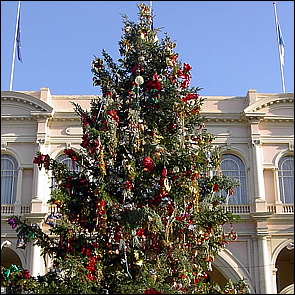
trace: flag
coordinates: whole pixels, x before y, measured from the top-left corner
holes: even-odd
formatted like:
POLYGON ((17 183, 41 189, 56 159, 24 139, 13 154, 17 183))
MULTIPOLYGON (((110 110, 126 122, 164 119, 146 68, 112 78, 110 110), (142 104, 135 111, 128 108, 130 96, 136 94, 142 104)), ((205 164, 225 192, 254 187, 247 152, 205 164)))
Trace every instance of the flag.
POLYGON ((17 52, 18 60, 22 62, 22 58, 20 48, 21 50, 21 44, 20 31, 21 33, 20 26, 20 9, 19 11, 18 19, 17 30, 16 40, 17 48, 17 52))
POLYGON ((281 30, 278 19, 277 15, 276 6, 276 2, 273 2, 274 8, 275 19, 276 29, 277 39, 279 56, 280 64, 281 75, 282 85, 282 92, 285 93, 285 89, 284 74, 283 69, 284 63, 285 45, 281 30))
POLYGON ((284 65, 284 57, 285 49, 285 45, 281 30, 279 24, 277 25, 278 27, 278 37, 279 49, 281 64, 284 65))

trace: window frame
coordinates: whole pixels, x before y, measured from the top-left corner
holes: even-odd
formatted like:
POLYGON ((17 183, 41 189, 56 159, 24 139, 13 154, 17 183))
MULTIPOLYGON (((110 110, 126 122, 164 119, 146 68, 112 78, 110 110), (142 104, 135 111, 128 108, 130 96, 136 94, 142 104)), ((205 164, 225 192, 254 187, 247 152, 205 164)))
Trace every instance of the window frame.
MULTIPOLYGON (((64 154, 60 154, 56 156, 55 160, 60 163, 66 164, 72 173, 73 172, 78 172, 80 169, 76 162, 74 161, 66 155, 64 154)), ((52 175, 51 178, 51 190, 53 190, 57 187, 57 183, 54 177, 52 175)))
POLYGON ((13 155, 9 154, 1 154, 1 204, 10 205, 14 204, 17 200, 17 196, 19 171, 19 163, 16 158, 13 155), (3 161, 9 161, 11 164, 11 168, 9 167, 6 168, 7 165, 4 165, 3 161), (10 181, 4 178, 5 177, 10 177, 11 179, 10 181), (5 175, 5 172, 9 174, 5 175), (6 187, 3 186, 6 185, 6 187))
POLYGON ((234 193, 230 196, 228 195, 226 200, 226 204, 229 205, 244 205, 249 203, 247 188, 247 173, 245 164, 243 160, 238 156, 234 154, 230 153, 225 153, 221 155, 220 164, 220 170, 222 174, 239 180, 241 184, 240 188, 239 186, 234 188, 234 193), (235 166, 239 168, 240 169, 228 169, 224 167, 222 167, 222 163, 225 161, 235 161, 235 166), (226 159, 225 158, 225 157, 230 157, 226 159))
POLYGON ((278 164, 278 178, 279 196, 279 200, 284 204, 293 204, 294 202, 294 156, 292 155, 284 155, 279 159, 278 164), (289 169, 283 169, 284 164, 286 164, 286 162, 291 160, 292 159, 293 161, 291 165, 287 164, 289 165, 289 169), (288 174, 290 175, 285 175, 288 174))

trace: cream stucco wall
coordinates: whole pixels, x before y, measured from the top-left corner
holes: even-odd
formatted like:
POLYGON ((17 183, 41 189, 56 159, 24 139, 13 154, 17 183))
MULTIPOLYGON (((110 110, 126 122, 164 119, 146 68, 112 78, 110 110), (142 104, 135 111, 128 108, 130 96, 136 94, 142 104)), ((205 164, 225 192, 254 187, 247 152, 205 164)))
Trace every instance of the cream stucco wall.
MULTIPOLYGON (((287 245, 294 240, 294 204, 282 204, 278 198, 278 182, 277 171, 279 159, 285 155, 294 155, 294 93, 279 94, 258 93, 251 88, 244 97, 226 96, 211 96, 206 98, 201 112, 207 119, 205 128, 217 138, 212 142, 221 147, 222 153, 231 153, 239 157, 243 161, 246 171, 248 204, 230 206, 226 209, 241 216, 242 221, 233 225, 239 237, 236 242, 230 242, 213 263, 216 273, 211 276, 222 280, 230 278, 234 280, 245 277, 248 279, 252 294, 275 294, 281 291, 289 293, 292 287, 284 286, 285 282, 277 284, 275 279, 281 277, 282 269, 294 267, 289 260, 294 250, 284 253, 287 245), (289 259, 287 264, 282 259, 280 253, 291 254, 283 259, 289 259)), ((47 200, 50 196, 50 179, 44 171, 40 171, 32 162, 37 151, 48 154, 54 158, 61 154, 65 148, 80 149, 82 133, 80 119, 74 111, 71 101, 75 102, 85 109, 89 109, 91 100, 96 95, 52 95, 49 88, 41 88, 40 91, 11 92, 6 90, 1 93, 1 152, 14 156, 20 165, 17 203, 12 205, 2 204, 1 227, 1 241, 8 240, 12 242, 12 250, 18 255, 23 266, 30 269, 32 274, 45 273, 48 269, 43 264, 39 249, 29 244, 25 250, 15 248, 16 234, 5 222, 11 212, 18 213, 47 230, 47 226, 44 222, 48 212, 47 200)), ((292 285, 292 277, 288 276, 283 279, 292 285)), ((225 230, 229 232, 229 225, 225 224, 225 230)))

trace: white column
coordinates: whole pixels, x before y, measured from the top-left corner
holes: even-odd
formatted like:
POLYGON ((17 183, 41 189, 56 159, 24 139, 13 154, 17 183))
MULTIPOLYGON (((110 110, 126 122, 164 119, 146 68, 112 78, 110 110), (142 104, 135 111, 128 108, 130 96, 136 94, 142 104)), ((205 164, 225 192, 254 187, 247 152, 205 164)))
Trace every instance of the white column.
POLYGON ((275 202, 278 203, 278 202, 281 203, 280 196, 279 181, 278 172, 278 168, 274 168, 273 171, 274 176, 274 180, 275 196, 275 202))
POLYGON ((279 181, 278 172, 278 168, 274 168, 273 171, 274 176, 274 180, 275 196, 274 195, 276 209, 276 213, 283 213, 283 204, 281 200, 280 199, 280 194, 279 181))
POLYGON ((18 170, 17 188, 16 196, 15 209, 14 214, 19 215, 17 214, 21 214, 21 210, 22 200, 21 201, 22 193, 22 188, 23 172, 23 168, 21 167, 19 167, 18 170))
POLYGON ((36 277, 39 275, 44 275, 45 273, 45 266, 44 261, 42 256, 41 258, 41 248, 38 246, 33 246, 33 244, 32 243, 31 250, 30 264, 31 268, 31 275, 36 277))
POLYGON ((260 144, 260 140, 253 140, 252 143, 252 157, 253 163, 252 167, 253 169, 254 185, 255 199, 258 199, 265 200, 265 188, 264 184, 263 165, 263 159, 262 148, 260 144))
POLYGON ((260 290, 261 294, 274 294, 272 288, 273 284, 272 279, 273 279, 270 255, 268 247, 268 243, 267 238, 266 236, 258 236, 257 242, 258 240, 259 260, 259 280, 260 290))
POLYGON ((265 188, 263 170, 263 152, 261 143, 260 138, 260 131, 259 124, 261 120, 265 114, 263 113, 257 113, 253 114, 247 113, 244 115, 248 118, 250 126, 251 140, 251 154, 250 173, 252 174, 251 181, 254 187, 253 190, 253 197, 252 201, 254 206, 254 212, 262 212, 267 211, 266 205, 265 194, 265 188))
MULTIPOLYGON (((43 209, 43 205, 45 205, 47 201, 49 196, 48 194, 50 184, 48 175, 45 171, 44 166, 40 171, 37 164, 34 164, 33 183, 33 189, 32 208, 32 212, 35 212, 39 213, 44 211, 43 209)), ((35 149, 43 154, 47 154, 47 149, 44 144, 44 141, 40 140, 37 143, 39 148, 35 149)))
POLYGON ((277 285, 276 278, 278 269, 273 266, 272 269, 272 279, 273 287, 272 285, 273 290, 273 294, 277 294, 277 285))
POLYGON ((251 276, 253 281, 252 282, 252 283, 255 287, 255 293, 260 294, 261 294, 260 289, 260 285, 259 280, 260 276, 259 269, 260 271, 259 264, 259 255, 258 246, 257 237, 252 237, 253 241, 253 263, 254 267, 252 276, 251 276))

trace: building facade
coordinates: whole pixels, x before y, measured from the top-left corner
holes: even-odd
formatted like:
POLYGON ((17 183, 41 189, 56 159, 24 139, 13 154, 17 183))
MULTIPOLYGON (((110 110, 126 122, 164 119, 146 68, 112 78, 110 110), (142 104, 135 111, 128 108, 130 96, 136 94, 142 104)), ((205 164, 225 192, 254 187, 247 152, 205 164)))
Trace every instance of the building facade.
MULTIPOLYGON (((229 243, 213 262, 210 279, 222 285, 228 279, 235 281, 246 277, 252 294, 294 294, 294 93, 260 93, 250 89, 245 97, 215 96, 206 96, 201 113, 207 118, 205 128, 216 137, 213 143, 221 147, 222 158, 221 169, 223 173, 239 179, 242 185, 227 199, 223 209, 241 216, 241 221, 232 225, 226 224, 224 229, 229 233, 235 231, 238 235, 238 239, 229 243)), ((7 223, 7 216, 12 215, 19 215, 36 224, 46 231, 49 227, 45 221, 51 210, 47 204, 50 195, 51 177, 32 163, 37 151, 64 162, 63 151, 66 148, 80 149, 82 130, 79 117, 74 111, 72 102, 79 104, 84 109, 90 109, 90 101, 97 96, 87 95, 52 95, 47 87, 38 91, 1 91, 1 98, 1 261, 1 265, 5 267, 15 264, 28 269, 33 276, 46 273, 48 269, 40 255, 40 248, 29 243, 24 249, 17 247, 17 234, 7 223)))

